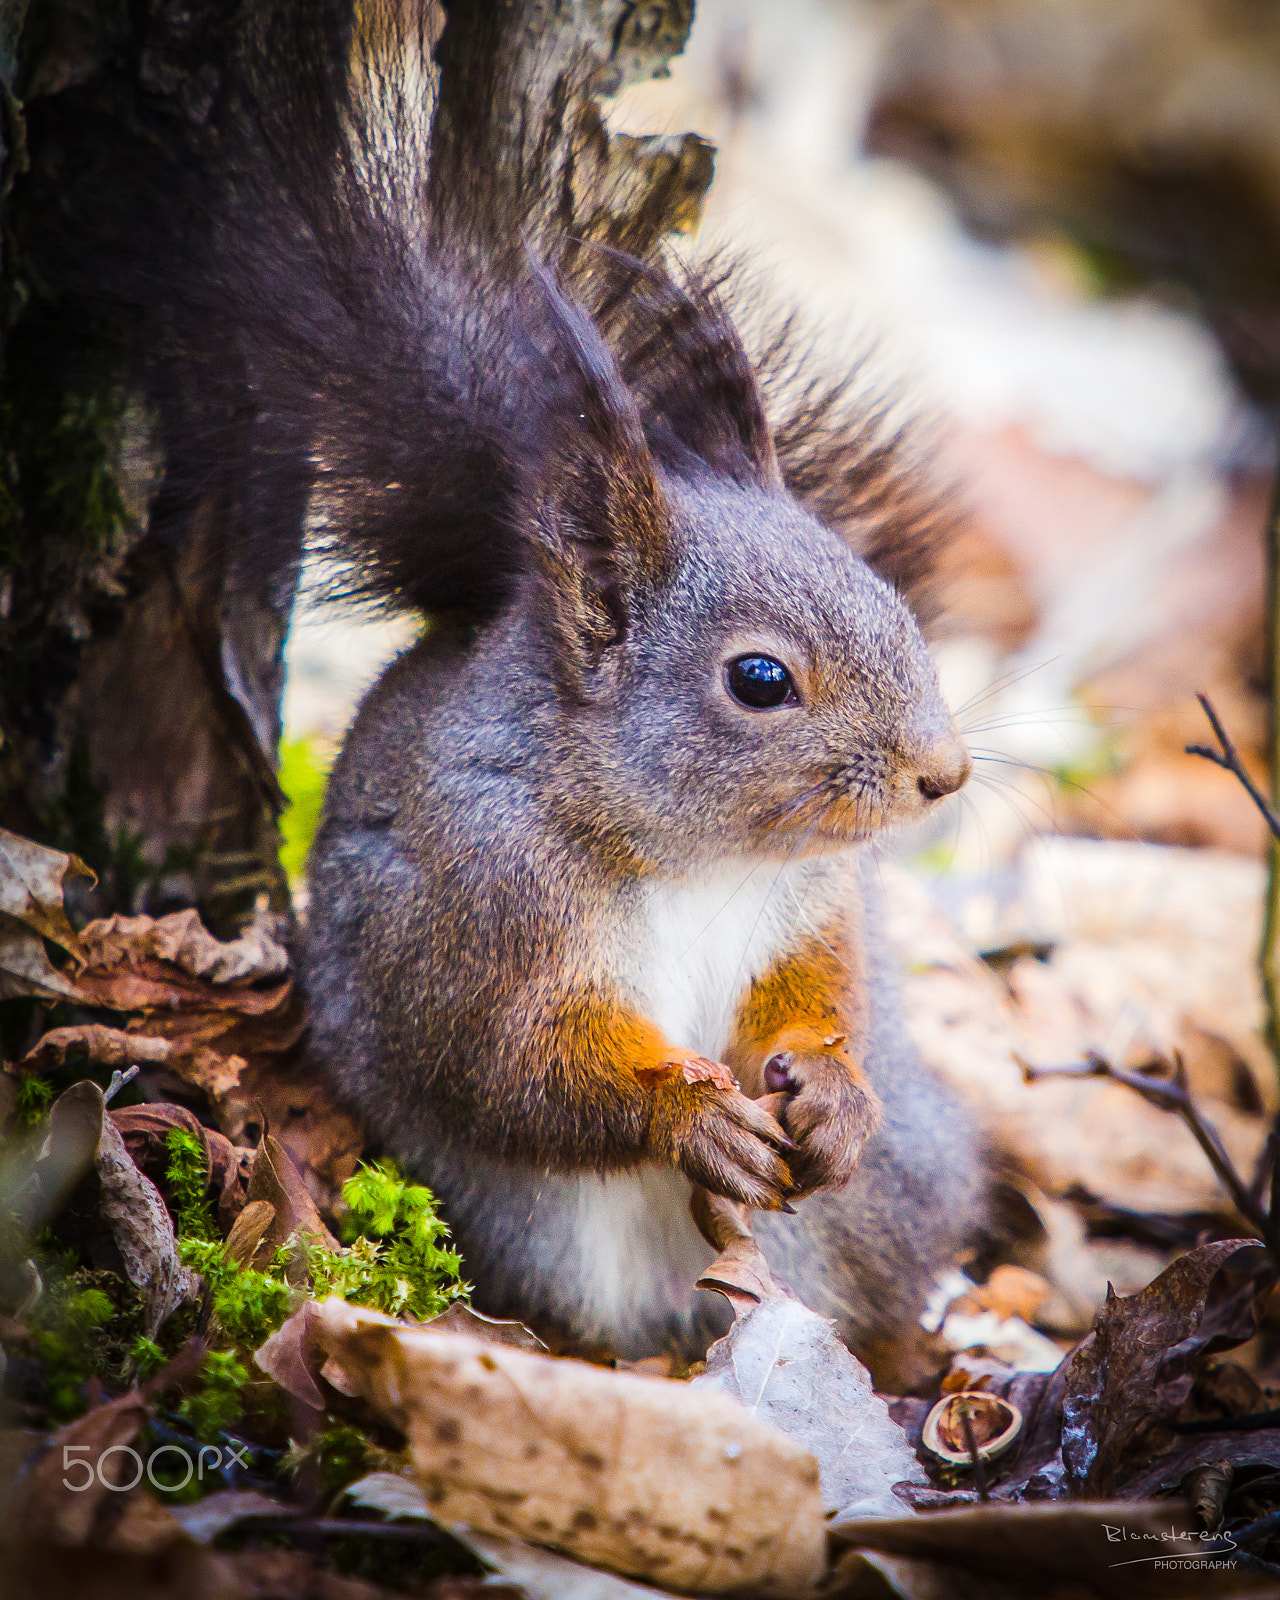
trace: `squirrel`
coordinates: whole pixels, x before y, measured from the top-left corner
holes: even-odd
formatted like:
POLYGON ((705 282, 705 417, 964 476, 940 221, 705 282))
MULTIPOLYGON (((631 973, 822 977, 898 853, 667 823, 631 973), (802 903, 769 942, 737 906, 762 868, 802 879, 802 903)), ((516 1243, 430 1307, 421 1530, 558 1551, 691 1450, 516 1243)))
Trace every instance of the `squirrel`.
MULTIPOLYGON (((755 1233, 778 1276, 837 1327, 884 1385, 908 1386, 912 1341, 929 1287, 981 1229, 989 1182, 981 1141, 967 1111, 919 1061, 903 1026, 870 849, 876 834, 927 815, 970 771, 909 600, 947 516, 912 453, 845 384, 786 383, 751 362, 715 277, 533 226, 529 197, 541 180, 486 164, 484 71, 477 68, 473 131, 417 160, 414 89, 431 79, 363 56, 348 7, 277 8, 283 33, 260 38, 260 101, 228 143, 222 199, 171 230, 168 266, 121 235, 92 255, 91 294, 146 310, 152 366, 198 373, 194 428, 246 406, 271 422, 256 473, 305 475, 318 542, 345 565, 347 591, 419 608, 430 626, 367 693, 334 766, 311 859, 302 966, 310 1007, 309 1052, 380 1143, 438 1195, 483 1311, 518 1317, 563 1342, 635 1358, 672 1349, 696 1358, 728 1320, 721 1299, 693 1288, 712 1255, 689 1210, 695 1187, 754 1207, 755 1233)), ((453 0, 433 62, 444 76, 465 71, 485 8, 453 0)))

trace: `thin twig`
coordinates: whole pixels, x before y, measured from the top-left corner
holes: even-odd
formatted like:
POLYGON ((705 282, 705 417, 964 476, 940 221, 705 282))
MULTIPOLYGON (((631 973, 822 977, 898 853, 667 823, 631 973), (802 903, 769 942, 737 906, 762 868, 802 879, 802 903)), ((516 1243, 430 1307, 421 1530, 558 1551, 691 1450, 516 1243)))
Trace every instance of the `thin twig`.
POLYGON ((134 1064, 125 1071, 114 1070, 108 1086, 103 1092, 104 1103, 108 1103, 139 1074, 140 1068, 139 1064, 134 1064))
POLYGON ((1170 1076, 1156 1077, 1117 1067, 1098 1052, 1087 1052, 1085 1062, 1066 1066, 1037 1067, 1015 1056, 1027 1083, 1053 1077, 1102 1077, 1120 1083, 1160 1109, 1178 1114, 1191 1132, 1241 1215, 1246 1219, 1279 1262, 1280 1258, 1280 1219, 1267 1214, 1236 1169, 1215 1128, 1203 1118, 1190 1095, 1181 1058, 1175 1053, 1173 1063, 1158 1062, 1170 1076))
POLYGON ((960 1401, 959 1408, 961 1425, 966 1445, 970 1455, 975 1484, 980 1500, 983 1504, 989 1501, 989 1489, 985 1469, 976 1440, 969 1407, 967 1401, 960 1401))
POLYGON ((1257 958, 1265 1002, 1265 1036, 1280 1072, 1280 813, 1280 689, 1280 501, 1280 479, 1278 475, 1268 529, 1268 662, 1271 680, 1268 728, 1268 764, 1271 792, 1270 802, 1255 784, 1209 698, 1203 692, 1196 695, 1219 742, 1220 750, 1197 744, 1185 745, 1186 753, 1204 758, 1232 773, 1242 785, 1269 827, 1268 873, 1262 937, 1257 958))
POLYGON ((1205 745, 1189 744, 1185 746, 1185 752, 1205 759, 1232 773, 1246 790, 1276 839, 1280 841, 1280 818, 1250 775, 1236 747, 1207 695, 1199 692, 1196 697, 1203 708, 1221 748, 1217 750, 1205 745))

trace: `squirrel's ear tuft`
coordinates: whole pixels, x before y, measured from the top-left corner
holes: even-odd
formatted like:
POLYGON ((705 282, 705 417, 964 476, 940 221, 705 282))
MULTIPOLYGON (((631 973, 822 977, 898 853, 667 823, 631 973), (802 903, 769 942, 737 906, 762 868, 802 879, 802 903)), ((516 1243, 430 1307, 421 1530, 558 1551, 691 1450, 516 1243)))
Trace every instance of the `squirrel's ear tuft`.
POLYGON ((547 272, 535 267, 553 329, 554 402, 547 412, 546 435, 530 494, 529 519, 534 570, 539 579, 553 629, 570 657, 591 664, 625 635, 635 600, 644 592, 662 583, 671 566, 670 519, 639 417, 608 350, 585 312, 564 298, 547 272))

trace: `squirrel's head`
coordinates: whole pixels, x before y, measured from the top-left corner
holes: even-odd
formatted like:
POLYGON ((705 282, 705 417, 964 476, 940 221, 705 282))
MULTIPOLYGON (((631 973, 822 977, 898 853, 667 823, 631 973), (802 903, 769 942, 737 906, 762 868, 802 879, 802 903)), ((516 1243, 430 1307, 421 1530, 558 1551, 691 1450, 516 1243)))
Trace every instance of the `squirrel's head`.
POLYGON ((967 781, 970 759, 941 695, 930 654, 913 615, 898 590, 843 538, 802 506, 787 487, 749 365, 721 309, 707 296, 688 323, 679 384, 669 367, 614 360, 586 315, 555 296, 561 335, 572 346, 575 381, 529 504, 534 580, 526 591, 532 622, 546 640, 558 698, 576 729, 572 767, 583 816, 605 825, 649 860, 715 853, 801 854, 848 846, 887 826, 917 820, 967 781))

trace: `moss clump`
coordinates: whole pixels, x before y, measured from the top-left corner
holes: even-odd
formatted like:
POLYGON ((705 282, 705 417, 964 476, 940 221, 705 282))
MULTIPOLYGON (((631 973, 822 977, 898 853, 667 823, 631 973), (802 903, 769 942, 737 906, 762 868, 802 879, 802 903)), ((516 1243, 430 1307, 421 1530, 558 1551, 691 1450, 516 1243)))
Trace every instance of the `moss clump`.
POLYGON ((215 1443, 230 1430, 242 1417, 244 1409, 242 1390, 249 1381, 250 1373, 232 1352, 215 1352, 206 1355, 201 1375, 202 1381, 200 1389, 182 1399, 177 1415, 190 1426, 197 1440, 202 1443, 215 1443))
POLYGON ((359 1168, 341 1191, 347 1208, 340 1227, 347 1248, 337 1253, 314 1247, 308 1251, 308 1264, 317 1295, 331 1294, 394 1315, 407 1315, 423 1320, 438 1315, 469 1290, 460 1278, 461 1257, 442 1242, 448 1238, 447 1226, 437 1214, 434 1196, 426 1187, 405 1182, 392 1162, 386 1160, 359 1168))
POLYGON ((14 1115, 17 1126, 22 1129, 32 1128, 42 1120, 48 1110, 53 1098, 53 1091, 50 1085, 34 1073, 28 1072, 20 1075, 17 1080, 14 1115))
POLYGON ((208 1170, 204 1142, 186 1129, 174 1128, 168 1134, 165 1140, 169 1155, 166 1165, 166 1179, 178 1240, 213 1242, 218 1241, 218 1233, 207 1199, 208 1170))

